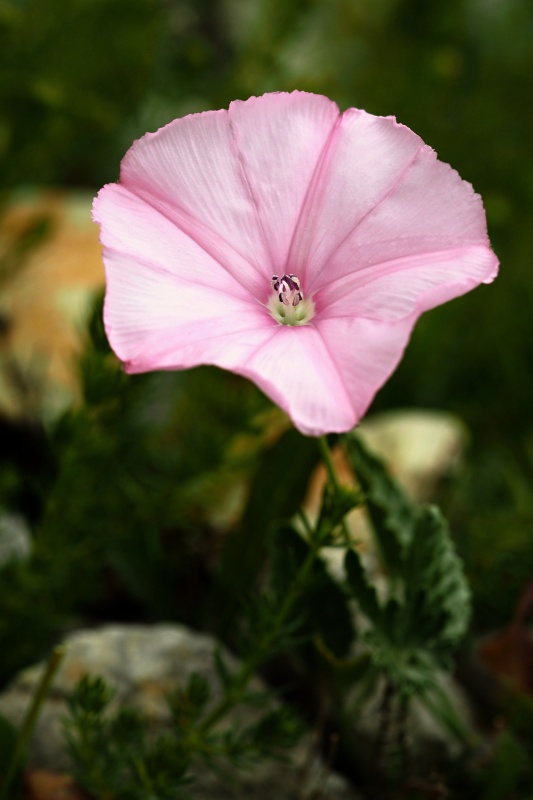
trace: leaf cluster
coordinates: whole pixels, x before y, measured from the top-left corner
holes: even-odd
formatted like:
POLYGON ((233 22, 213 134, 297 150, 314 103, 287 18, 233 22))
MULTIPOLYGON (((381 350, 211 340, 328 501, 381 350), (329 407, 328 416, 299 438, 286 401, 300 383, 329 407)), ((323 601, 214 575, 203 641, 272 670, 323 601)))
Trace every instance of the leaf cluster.
MULTIPOLYGON (((278 607, 292 590, 297 594, 289 620, 295 625, 291 641, 289 636, 286 647, 300 644, 305 641, 318 640, 338 659, 347 655, 356 635, 353 619, 346 592, 330 573, 323 558, 316 556, 308 572, 302 577, 301 571, 312 550, 312 544, 290 525, 286 524, 275 531, 270 540, 269 577, 271 585, 273 607, 278 607)), ((320 530, 326 531, 326 515, 321 515, 318 525, 320 530)), ((335 515, 328 526, 331 535, 335 515)))
POLYGON ((69 751, 74 763, 74 773, 79 785, 96 797, 104 797, 110 800, 148 800, 152 798, 171 800, 181 797, 181 788, 186 782, 190 758, 179 740, 167 734, 156 737, 150 737, 146 724, 139 712, 130 708, 121 708, 112 715, 107 713, 113 694, 102 679, 84 676, 77 684, 68 702, 69 713, 64 723, 69 751))
POLYGON ((0 462, 0 505, 27 516, 31 492, 31 553, 27 559, 1 565, 0 622, 0 684, 24 665, 40 657, 62 627, 74 617, 88 619, 174 619, 200 626, 209 597, 210 563, 219 538, 241 509, 233 511, 232 502, 265 449, 262 422, 255 422, 267 403, 251 383, 220 371, 200 369, 184 373, 160 373, 127 377, 110 351, 103 330, 101 297, 94 309, 86 348, 79 364, 82 397, 80 404, 52 423, 23 438, 17 429, 11 452, 6 452, 9 441, 3 434, 0 462))
POLYGON ((467 629, 470 612, 470 595, 460 560, 457 555, 445 521, 436 506, 418 507, 392 478, 380 460, 368 451, 356 435, 350 434, 343 438, 347 454, 366 498, 366 507, 380 555, 383 589, 378 591, 356 550, 348 550, 345 561, 347 589, 355 599, 368 624, 365 640, 370 649, 374 666, 385 674, 399 692, 409 697, 415 692, 422 695, 437 690, 434 673, 440 668, 449 668, 451 655, 467 629))
MULTIPOLYGON (((293 746, 304 731, 301 720, 287 707, 273 705, 254 722, 246 725, 212 725, 206 715, 211 697, 211 689, 205 677, 198 673, 191 673, 186 686, 172 691, 167 698, 172 721, 166 732, 156 735, 145 718, 135 709, 123 706, 112 712, 113 693, 101 677, 83 676, 75 687, 68 701, 68 714, 64 721, 64 729, 70 755, 74 763, 74 774, 79 784, 92 795, 110 800, 171 800, 182 797, 184 787, 194 782, 193 761, 220 772, 229 763, 248 768, 258 761, 267 758, 284 758, 283 751, 293 746)), ((251 695, 243 701, 257 704, 257 699, 251 695)), ((266 700, 262 695, 261 707, 266 700)))

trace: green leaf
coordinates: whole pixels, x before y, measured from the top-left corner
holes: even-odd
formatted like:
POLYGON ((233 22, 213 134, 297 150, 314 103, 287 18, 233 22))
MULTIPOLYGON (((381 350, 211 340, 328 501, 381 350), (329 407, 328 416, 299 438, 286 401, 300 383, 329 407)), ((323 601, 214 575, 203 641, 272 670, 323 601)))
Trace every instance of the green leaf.
POLYGON ((367 498, 368 511, 382 555, 389 572, 385 574, 384 599, 380 602, 370 576, 363 567, 356 551, 347 552, 345 565, 349 590, 372 625, 365 633, 364 638, 372 661, 379 672, 386 675, 404 697, 423 693, 429 709, 433 705, 435 713, 448 728, 460 729, 442 693, 430 692, 435 683, 433 676, 438 667, 449 667, 449 655, 467 629, 470 612, 470 597, 461 562, 456 554, 446 523, 438 509, 433 507, 418 507, 392 479, 381 462, 369 453, 354 435, 344 437, 354 469, 367 498))
POLYGON ((213 653, 213 663, 218 677, 223 687, 227 689, 233 685, 234 681, 234 676, 227 664, 222 652, 221 648, 217 646, 213 653))
POLYGON ((282 706, 268 712, 256 723, 246 730, 246 736, 250 741, 250 745, 256 752, 257 756, 274 755, 281 748, 289 748, 294 746, 305 732, 305 727, 302 720, 287 706, 282 706))
POLYGON ((383 612, 378 600, 377 593, 361 563, 358 553, 354 550, 350 550, 346 553, 345 560, 345 567, 347 578, 348 589, 358 604, 360 609, 366 617, 379 627, 383 624, 383 612))
MULTIPOLYGON (((273 524, 290 518, 299 508, 307 489, 310 476, 319 460, 319 450, 315 439, 303 436, 292 429, 284 434, 271 449, 266 452, 252 483, 248 502, 242 518, 242 526, 247 543, 258 538, 262 540, 273 524)), ((240 552, 239 573, 241 570, 243 553, 240 552)), ((252 553, 255 549, 248 545, 248 551, 252 553)))
POLYGON ((437 655, 446 655, 459 641, 466 631, 470 616, 470 594, 461 562, 455 551, 446 522, 437 507, 427 507, 422 509, 418 519, 413 540, 405 566, 405 598, 404 615, 409 624, 409 643, 423 646, 437 655))
POLYGON ((83 714, 95 717, 103 713, 113 698, 114 693, 100 676, 93 676, 86 674, 77 682, 68 700, 68 705, 72 714, 81 715, 83 714))
POLYGON ((417 507, 402 488, 394 481, 381 461, 366 449, 359 438, 353 432, 342 437, 343 442, 351 465, 365 495, 368 512, 384 562, 393 574, 401 573, 405 553, 413 539, 418 513, 417 507))
POLYGON ((156 797, 160 800, 174 800, 182 796, 181 787, 187 780, 186 773, 190 759, 190 755, 179 732, 175 731, 157 736, 150 729, 150 722, 139 711, 124 705, 111 715, 106 710, 112 693, 101 678, 84 677, 76 686, 69 703, 69 714, 64 720, 64 733, 73 765, 73 773, 77 781, 91 796, 111 798, 115 800, 146 800, 156 797))
POLYGON ((467 628, 470 614, 470 594, 463 571, 462 564, 455 551, 446 522, 436 507, 419 508, 394 481, 380 461, 368 452, 352 433, 344 437, 350 460, 366 496, 369 515, 386 564, 391 570, 395 579, 394 593, 389 579, 389 599, 383 612, 378 609, 374 591, 354 553, 348 560, 351 587, 364 613, 375 623, 384 623, 383 631, 390 645, 405 649, 421 647, 441 660, 455 647, 467 628))
POLYGON ((341 523, 348 512, 355 508, 364 504, 364 499, 359 491, 348 487, 338 487, 333 491, 327 484, 323 493, 321 507, 318 521, 314 533, 315 541, 319 542, 323 547, 335 543, 334 531, 341 523))
POLYGON ((523 746, 515 737, 511 731, 504 730, 499 737, 493 759, 484 773, 483 777, 484 791, 481 800, 499 800, 503 798, 519 796, 514 793, 519 789, 521 778, 529 760, 526 752, 523 746))
POLYGON ((469 738, 469 732, 464 723, 457 713, 447 694, 437 680, 433 680, 431 684, 424 689, 417 691, 417 697, 435 719, 449 734, 460 742, 466 744, 469 738))
POLYGON ((118 748, 126 748, 133 752, 142 752, 142 746, 144 742, 144 725, 142 716, 140 711, 136 709, 126 707, 119 709, 115 716, 110 720, 109 727, 109 732, 112 740, 118 748))
MULTIPOLYGON (((306 582, 302 586, 301 598, 295 605, 292 617, 301 620, 298 631, 304 635, 319 636, 327 647, 336 657, 343 657, 348 653, 355 636, 355 631, 352 616, 348 608, 346 596, 343 590, 330 574, 321 558, 317 556, 306 582)), ((296 575, 309 553, 309 543, 289 525, 278 528, 270 541, 270 568, 272 585, 275 596, 282 599, 293 583, 296 575)))
POLYGON ((189 677, 187 685, 187 694, 192 708, 194 708, 196 716, 199 716, 204 710, 211 696, 211 690, 208 682, 204 675, 196 672, 192 672, 189 677))
MULTIPOLYGON (((197 672, 192 672, 189 676, 186 687, 178 687, 167 694, 167 702, 178 729, 186 729, 201 716, 210 698, 211 694, 210 686, 205 676, 197 672)), ((218 652, 220 663, 222 663, 222 658, 218 652)))

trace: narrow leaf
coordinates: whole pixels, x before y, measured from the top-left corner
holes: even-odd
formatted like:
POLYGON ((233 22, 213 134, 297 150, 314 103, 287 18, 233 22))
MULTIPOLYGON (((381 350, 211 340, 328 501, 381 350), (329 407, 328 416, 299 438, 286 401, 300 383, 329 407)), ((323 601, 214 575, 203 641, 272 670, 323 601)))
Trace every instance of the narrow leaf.
POLYGON ((358 554, 355 550, 350 550, 346 553, 345 562, 345 566, 348 588, 351 594, 357 602, 362 612, 379 628, 383 622, 383 615, 375 589, 370 582, 366 572, 362 565, 358 554))
POLYGON ((433 685, 425 691, 419 691, 417 697, 437 722, 455 739, 463 744, 467 744, 470 736, 470 732, 463 721, 458 714, 446 692, 441 685, 435 681, 433 685))
MULTIPOLYGON (((302 587, 301 599, 295 604, 294 617, 302 618, 301 632, 312 637, 320 637, 326 646, 338 658, 346 656, 354 639, 355 633, 352 615, 348 608, 345 592, 329 573, 323 560, 318 556, 306 581, 302 587)), ((271 577, 275 594, 282 599, 296 579, 296 575, 309 553, 309 545, 298 532, 289 526, 283 526, 277 530, 271 541, 271 557, 270 561, 271 577)))

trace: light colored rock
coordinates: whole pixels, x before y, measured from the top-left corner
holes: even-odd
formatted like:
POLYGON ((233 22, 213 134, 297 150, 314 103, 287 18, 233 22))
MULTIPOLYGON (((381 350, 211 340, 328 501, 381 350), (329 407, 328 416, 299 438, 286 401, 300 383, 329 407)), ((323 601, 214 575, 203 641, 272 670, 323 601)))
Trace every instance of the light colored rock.
MULTIPOLYGON (((162 730, 170 716, 164 699, 167 692, 178 685, 184 685, 191 671, 200 672, 207 678, 212 689, 214 703, 221 695, 221 687, 213 663, 213 652, 218 643, 211 636, 193 632, 183 626, 169 624, 151 626, 130 626, 112 625, 96 630, 84 630, 73 633, 66 640, 68 651, 37 725, 30 753, 31 767, 66 772, 70 766, 62 735, 62 720, 66 712, 65 700, 78 679, 85 673, 100 674, 116 692, 114 705, 126 703, 140 709, 150 721, 154 730, 162 730)), ((356 794, 344 779, 335 774, 328 774, 319 758, 313 754, 311 737, 306 738, 289 753, 292 763, 264 762, 247 771, 228 768, 224 780, 205 769, 198 771, 194 787, 194 800, 249 800, 297 800, 311 797, 314 788, 321 787, 320 800, 356 800, 356 794), (312 755, 304 782, 304 766, 309 760, 310 751, 312 755)), ((16 724, 20 723, 42 671, 42 665, 37 665, 22 672, 0 698, 0 712, 16 724)), ((243 706, 225 718, 223 726, 238 726, 252 723, 262 711, 243 706)), ((223 655, 229 669, 237 670, 239 661, 225 651, 223 655)), ((265 688, 261 681, 254 679, 251 689, 259 691, 265 688)))
POLYGON ((31 549, 31 537, 28 528, 22 516, 16 514, 6 513, 0 513, 0 565, 4 564, 14 559, 19 560, 24 560, 29 556, 31 549))
POLYGON ((425 503, 432 499, 440 481, 451 474, 457 467, 464 452, 468 437, 467 429, 458 417, 443 411, 423 409, 401 409, 374 415, 363 421, 358 430, 363 440, 368 447, 383 459, 399 482, 417 502, 425 503))

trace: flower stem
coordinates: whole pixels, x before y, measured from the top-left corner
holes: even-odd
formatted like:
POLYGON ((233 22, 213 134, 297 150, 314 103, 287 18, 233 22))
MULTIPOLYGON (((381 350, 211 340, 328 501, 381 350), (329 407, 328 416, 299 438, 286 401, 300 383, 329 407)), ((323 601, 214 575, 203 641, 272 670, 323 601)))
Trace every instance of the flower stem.
MULTIPOLYGON (((299 512, 308 536, 309 551, 277 612, 274 616, 268 630, 264 632, 257 643, 254 651, 242 665, 233 678, 230 686, 226 687, 225 695, 193 732, 192 738, 198 745, 198 737, 203 738, 244 695, 248 684, 261 664, 267 657, 278 639, 284 623, 299 596, 321 548, 321 543, 313 537, 311 527, 303 512, 299 512)), ((335 494, 340 494, 342 487, 337 475, 330 450, 325 437, 319 437, 318 441, 331 486, 335 494)), ((346 546, 349 546, 350 537, 348 530, 343 520, 342 527, 346 546)))
POLYGON ((341 486, 340 482, 338 478, 331 451, 325 436, 318 437, 318 441, 324 465, 327 471, 332 488, 337 492, 340 490, 341 486))
POLYGON ((203 721, 197 730, 202 735, 206 733, 237 703, 242 699, 249 681, 266 658, 278 639, 286 618, 300 594, 302 588, 319 552, 320 545, 310 545, 307 555, 281 605, 274 617, 271 625, 258 642, 254 653, 244 662, 232 681, 232 686, 226 689, 225 695, 219 703, 208 715, 203 721))
POLYGON ((30 739, 51 686, 63 659, 66 653, 66 647, 58 646, 53 650, 33 697, 17 737, 15 745, 10 761, 0 792, 0 800, 6 800, 9 796, 10 787, 17 770, 26 752, 30 739))
MULTIPOLYGON (((330 447, 325 436, 319 436, 318 440, 323 462, 326 469, 331 487, 336 496, 340 494, 342 490, 342 486, 337 473, 330 447)), ((352 539, 348 527, 344 518, 341 523, 341 528, 343 536, 343 543, 347 548, 351 547, 352 539)))

